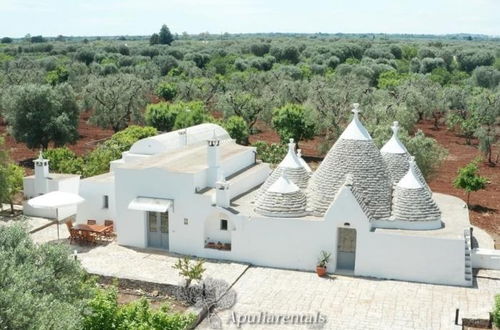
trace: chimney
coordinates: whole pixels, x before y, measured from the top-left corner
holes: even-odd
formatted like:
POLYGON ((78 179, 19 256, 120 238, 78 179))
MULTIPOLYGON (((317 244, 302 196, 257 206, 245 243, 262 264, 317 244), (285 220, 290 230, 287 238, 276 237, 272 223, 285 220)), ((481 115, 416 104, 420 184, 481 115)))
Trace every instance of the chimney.
POLYGON ((221 170, 219 170, 219 173, 218 178, 216 182, 216 205, 222 207, 229 207, 230 205, 230 198, 229 183, 225 180, 225 176, 221 170))
POLYGON ((179 137, 179 146, 186 146, 187 144, 187 129, 183 129, 178 131, 179 137))
POLYGON ((215 131, 214 129, 213 137, 207 140, 208 145, 207 152, 208 173, 207 177, 208 181, 208 186, 214 188, 215 188, 219 172, 220 164, 220 151, 219 149, 220 141, 216 135, 215 131))
POLYGON ((35 178, 35 183, 34 188, 36 196, 44 194, 48 192, 48 186, 49 168, 48 164, 49 160, 43 158, 42 152, 41 150, 37 159, 33 160, 34 164, 35 178))

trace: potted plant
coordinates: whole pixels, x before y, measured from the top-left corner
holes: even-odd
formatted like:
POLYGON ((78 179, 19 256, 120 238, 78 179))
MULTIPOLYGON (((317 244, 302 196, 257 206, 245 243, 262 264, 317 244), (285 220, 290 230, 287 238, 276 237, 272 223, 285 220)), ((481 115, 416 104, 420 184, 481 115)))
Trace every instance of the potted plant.
POLYGON ((321 251, 320 258, 319 256, 318 263, 316 269, 316 271, 317 275, 321 277, 326 275, 327 267, 327 265, 330 259, 331 255, 331 253, 325 251, 321 251))

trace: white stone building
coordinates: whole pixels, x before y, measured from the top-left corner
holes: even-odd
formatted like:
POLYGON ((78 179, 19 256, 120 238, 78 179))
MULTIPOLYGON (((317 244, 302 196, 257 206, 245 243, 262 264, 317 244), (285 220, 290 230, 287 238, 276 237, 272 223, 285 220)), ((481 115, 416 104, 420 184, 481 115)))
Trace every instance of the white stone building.
POLYGON ((442 194, 432 194, 415 163, 397 137, 397 124, 392 139, 379 151, 358 118, 356 105, 352 121, 329 152, 317 170, 313 172, 295 151, 294 142, 290 143, 287 155, 273 172, 268 165, 257 160, 255 148, 237 145, 222 128, 213 124, 205 124, 140 140, 120 160, 112 162, 110 173, 84 179, 80 183, 80 195, 87 201, 78 206, 77 223, 92 219, 102 222, 106 219, 114 220, 118 244, 143 248, 157 248, 188 255, 245 262, 257 265, 292 269, 313 270, 322 249, 333 254, 328 267, 328 272, 347 272, 355 275, 455 285, 472 285, 471 239, 469 228, 468 211, 460 199, 442 194))
POLYGON ((24 215, 42 217, 55 219, 57 214, 58 220, 61 220, 75 214, 77 210, 76 206, 62 207, 58 209, 50 209, 34 208, 29 205, 26 200, 54 191, 60 191, 78 194, 79 190, 80 175, 66 174, 50 173, 49 168, 49 160, 43 158, 41 151, 39 157, 33 161, 34 163, 34 175, 23 177, 23 191, 24 195, 23 210, 24 215))

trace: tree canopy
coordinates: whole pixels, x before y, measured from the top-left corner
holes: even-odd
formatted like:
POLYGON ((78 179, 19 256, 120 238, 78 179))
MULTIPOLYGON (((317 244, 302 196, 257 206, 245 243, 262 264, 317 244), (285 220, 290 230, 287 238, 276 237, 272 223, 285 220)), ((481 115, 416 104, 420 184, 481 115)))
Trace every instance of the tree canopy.
POLYGON ((89 122, 103 128, 111 128, 115 132, 124 129, 132 122, 138 123, 142 122, 142 116, 141 109, 147 104, 146 85, 142 79, 130 74, 115 74, 99 78, 95 78, 91 80, 85 91, 88 103, 94 110, 89 122))
POLYGON ((161 44, 165 44, 169 45, 171 44, 173 40, 173 36, 170 31, 168 27, 164 24, 161 28, 158 37, 158 43, 161 44))
POLYGON ((483 189, 485 189, 487 182, 487 178, 483 177, 479 175, 479 169, 477 165, 478 160, 475 160, 463 167, 458 170, 458 174, 453 183, 454 187, 462 189, 466 192, 467 196, 467 204, 469 204, 470 198, 470 193, 483 189))
POLYGON ((3 98, 3 104, 6 110, 6 117, 9 125, 16 140, 26 143, 29 148, 37 148, 41 146, 46 149, 51 141, 57 146, 59 146, 76 141, 79 136, 77 131, 79 115, 79 110, 72 87, 67 84, 63 84, 53 87, 45 85, 26 84, 11 88, 8 95, 3 98))

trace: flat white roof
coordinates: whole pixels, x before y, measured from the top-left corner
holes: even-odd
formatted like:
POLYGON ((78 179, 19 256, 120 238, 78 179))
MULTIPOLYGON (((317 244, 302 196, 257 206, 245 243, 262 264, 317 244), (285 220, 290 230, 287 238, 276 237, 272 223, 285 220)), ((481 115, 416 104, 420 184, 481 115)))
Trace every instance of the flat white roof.
MULTIPOLYGON (((135 169, 156 168, 164 169, 171 172, 186 173, 197 173, 207 168, 207 155, 208 147, 206 143, 202 145, 197 145, 187 146, 181 149, 152 156, 146 159, 131 163, 125 163, 124 165, 120 165, 119 168, 135 169)), ((241 146, 231 141, 222 141, 219 147, 220 161, 222 162, 236 155, 254 150, 254 147, 241 146)))
POLYGON ((90 177, 88 177, 82 180, 83 181, 102 182, 113 182, 114 180, 114 174, 113 172, 109 172, 107 173, 106 173, 90 177))

